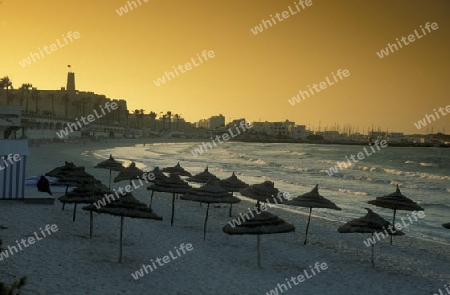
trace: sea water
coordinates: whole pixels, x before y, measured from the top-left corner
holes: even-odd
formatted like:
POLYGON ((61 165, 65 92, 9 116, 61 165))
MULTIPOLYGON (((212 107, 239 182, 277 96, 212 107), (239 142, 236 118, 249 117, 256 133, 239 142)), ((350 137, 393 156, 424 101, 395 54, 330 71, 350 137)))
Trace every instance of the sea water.
MULTIPOLYGON (((422 148, 388 147, 373 151, 367 146, 325 145, 307 144, 226 142, 197 156, 191 153, 200 143, 159 143, 115 148, 95 152, 105 159, 111 154, 118 160, 122 160, 126 163, 133 161, 142 169, 148 171, 157 166, 161 168, 177 165, 177 161, 187 170, 194 174, 201 172, 208 166, 210 172, 222 179, 230 176, 233 171, 242 180, 250 184, 256 184, 267 180, 272 181, 280 191, 287 192, 294 197, 309 191, 319 183, 319 193, 337 204, 343 210, 314 209, 313 214, 330 220, 345 221, 365 215, 365 207, 370 208, 392 223, 393 210, 368 205, 367 201, 394 192, 398 184, 402 194, 415 201, 424 208, 426 216, 408 227, 406 231, 409 236, 448 242, 449 230, 442 227, 442 223, 450 222, 450 149, 440 148, 422 148), (346 161, 352 156, 364 151, 364 146, 371 154, 356 163, 346 161), (332 166, 336 165, 338 161, 348 164, 331 177, 326 171, 332 166)), ((408 211, 398 211, 396 219, 407 218, 408 211)), ((301 212, 309 212, 304 208, 288 207, 301 212)))

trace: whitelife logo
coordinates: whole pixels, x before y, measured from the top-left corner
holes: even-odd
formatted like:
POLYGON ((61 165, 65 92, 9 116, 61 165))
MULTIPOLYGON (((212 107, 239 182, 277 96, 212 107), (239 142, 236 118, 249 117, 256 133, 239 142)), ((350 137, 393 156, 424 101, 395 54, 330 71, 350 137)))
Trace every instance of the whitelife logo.
MULTIPOLYGON (((243 214, 244 213, 240 213, 239 216, 228 222, 229 225, 233 228, 234 228, 251 219, 252 218, 254 218, 255 214, 258 215, 268 210, 268 207, 272 208, 272 207, 276 206, 271 204, 271 202, 269 202, 269 198, 267 198, 264 205, 264 203, 263 203, 259 205, 259 207, 255 205, 252 209, 248 208, 248 212, 243 214)), ((287 192, 279 192, 276 197, 272 196, 272 200, 277 206, 279 202, 275 199, 278 198, 281 204, 285 200, 290 200, 292 199, 289 193, 287 192)))
POLYGON ((183 254, 184 254, 188 253, 185 251, 192 251, 193 247, 191 243, 187 243, 186 246, 183 242, 177 249, 176 245, 174 248, 177 254, 177 256, 176 256, 171 252, 173 251, 169 251, 169 255, 165 255, 162 259, 157 257, 154 262, 152 258, 151 261, 151 265, 145 265, 143 264, 140 270, 138 270, 131 274, 132 277, 136 280, 137 280, 142 277, 146 274, 149 274, 149 269, 151 273, 152 272, 158 268, 155 262, 161 267, 170 262, 179 258, 183 254), (181 250, 182 254, 180 253, 181 250))
POLYGON ((425 217, 425 213, 422 211, 418 211, 420 212, 413 211, 412 214, 414 221, 411 218, 409 214, 407 214, 409 221, 409 223, 405 222, 404 218, 403 217, 401 218, 402 224, 398 223, 395 223, 395 225, 390 225, 389 225, 387 230, 385 227, 384 233, 382 232, 376 232, 373 237, 367 239, 363 241, 366 246, 367 247, 371 247, 371 245, 375 245, 376 242, 386 238, 389 236, 388 229, 390 233, 391 234, 395 234, 397 230, 400 231, 404 228, 406 228, 410 225, 415 221, 418 221, 417 215, 420 219, 425 217), (396 228, 394 229, 393 230, 393 226, 396 228))
MULTIPOLYGON (((209 50, 207 53, 205 49, 201 55, 204 58, 202 59, 199 54, 197 54, 198 60, 201 63, 196 63, 195 59, 191 58, 192 63, 187 62, 184 66, 184 68, 183 69, 183 65, 179 64, 177 68, 181 73, 185 73, 190 70, 192 69, 192 64, 193 64, 196 67, 203 63, 204 61, 208 61, 208 57, 212 59, 216 56, 213 50, 209 50)), ((158 76, 157 80, 154 80, 155 85, 159 87, 161 84, 165 84, 168 81, 175 78, 175 74, 173 72, 169 71, 170 72, 165 71, 164 75, 160 78, 158 76), (166 82, 166 78, 167 76, 167 80, 166 82)), ((174 65, 173 67, 175 73, 178 78, 179 74, 174 65)))
MULTIPOLYGON (((128 193, 131 193, 132 191, 137 189, 143 186, 144 184, 140 178, 139 179, 140 185, 136 185, 132 179, 131 182, 133 186, 133 188, 130 183, 130 185, 126 185, 124 189, 125 189, 125 193, 122 187, 120 187, 116 192, 116 189, 113 189, 115 196, 112 194, 105 194, 105 196, 101 199, 96 202, 93 203, 96 208, 96 209, 100 209, 101 207, 105 206, 109 203, 118 199, 120 199, 119 192, 121 196, 125 196, 127 192, 128 193)), ((144 172, 142 178, 147 184, 155 179, 155 177, 154 173, 150 172, 144 172)))
MULTIPOLYGON (((130 12, 131 11, 135 8, 138 8, 136 1, 127 1, 127 4, 122 7, 121 7, 118 9, 116 9, 117 14, 120 16, 129 12, 128 7, 130 8, 130 12), (134 4, 134 8, 133 7, 134 4)), ((137 1, 139 4, 139 6, 142 6, 141 0, 138 0, 137 1)), ((142 0, 145 3, 149 2, 149 0, 142 0)))
POLYGON ((0 163, 0 171, 5 169, 12 165, 16 162, 20 161, 21 160, 21 156, 18 154, 10 154, 7 156, 2 156, 1 159, 3 162, 4 167, 3 165, 2 167, 2 163, 0 163), (10 164, 7 163, 9 162, 10 164))
MULTIPOLYGON (((217 143, 221 144, 230 139, 230 135, 232 139, 233 138, 242 133, 240 131, 236 124, 233 124, 235 125, 237 134, 233 134, 231 128, 228 129, 229 133, 225 133, 221 136, 224 141, 220 141, 220 137, 218 134, 214 140, 211 137, 214 147, 217 147, 216 141, 217 139, 217 143)), ((200 144, 197 148, 190 152, 196 157, 213 148, 213 146, 208 141, 207 143, 203 142, 201 146, 200 144)), ((253 127, 250 123, 243 120, 244 121, 240 121, 239 125, 243 132, 253 127)))
MULTIPOLYGON (((56 133, 59 138, 62 138, 69 135, 72 132, 76 131, 82 128, 83 126, 78 119, 77 117, 75 122, 79 125, 79 129, 75 123, 67 123, 67 127, 63 129, 56 133)), ((87 117, 81 116, 81 120, 85 126, 95 121, 96 117, 98 119, 102 117, 104 115, 106 115, 105 111, 102 106, 100 106, 102 115, 99 115, 95 109, 94 108, 95 119, 94 115, 90 114, 87 117), (86 122, 86 118, 88 121, 90 122, 86 122)), ((107 109, 108 113, 112 110, 116 110, 118 107, 117 103, 113 102, 112 103, 108 102, 105 103, 105 108, 107 109)))
POLYGON ((8 245, 7 250, 0 252, 0 261, 9 257, 9 253, 12 257, 12 255, 19 252, 20 251, 16 248, 18 247, 22 252, 24 249, 22 249, 22 245, 26 248, 33 244, 37 241, 39 241, 48 236, 58 231, 58 228, 56 224, 51 225, 47 224, 44 229, 44 230, 40 228, 41 238, 37 232, 34 232, 34 238, 33 236, 29 237, 26 239, 21 239, 21 241, 16 240, 17 246, 9 246, 8 245), (45 230, 47 232, 47 236, 44 231, 45 230), (13 251, 14 249, 15 253, 13 251), (27 243, 28 240, 28 245, 27 243))
MULTIPOLYGON (((289 11, 284 11, 280 14, 280 13, 276 13, 275 16, 279 22, 283 21, 283 20, 288 18, 293 15, 294 15, 308 7, 312 5, 312 0, 308 0, 304 1, 303 0, 299 0, 297 5, 297 2, 294 2, 296 9, 296 11, 291 8, 292 7, 288 5, 289 11), (299 4, 302 8, 300 10, 299 4), (280 15, 283 17, 284 18, 280 18, 280 15)), ((258 26, 253 27, 255 28, 250 29, 253 34, 256 35, 263 32, 265 27, 266 30, 267 28, 272 27, 272 23, 273 21, 273 25, 278 24, 272 15, 270 15, 272 22, 269 20, 262 20, 261 24, 258 26), (267 24, 271 26, 268 27, 267 24), (264 24, 264 29, 263 27, 264 24)))
POLYGON ((38 51, 39 53, 34 52, 30 52, 29 56, 21 61, 19 61, 20 66, 23 68, 29 65, 31 65, 32 61, 34 62, 41 59, 45 57, 44 52, 48 55, 53 52, 60 48, 61 48, 69 44, 68 39, 72 42, 77 39, 81 37, 79 32, 77 31, 73 32, 73 34, 70 30, 66 35, 62 34, 63 40, 65 42, 61 42, 59 38, 57 40, 56 38, 56 43, 54 43, 49 46, 43 46, 43 50, 39 47, 38 46, 38 51))
MULTIPOLYGON (((338 166, 342 172, 343 168, 341 167, 348 167, 352 165, 350 161, 350 159, 354 162, 352 163, 357 163, 359 159, 360 160, 363 160, 365 157, 363 152, 359 152, 356 156, 354 155, 352 153, 349 160, 347 156, 346 155, 347 163, 343 162, 337 162, 337 165, 326 170, 327 174, 330 176, 339 172, 338 168, 338 166), (358 159, 357 161, 354 157, 357 157, 358 159)), ((373 152, 374 153, 369 153, 365 147, 362 149, 364 150, 366 155, 369 156, 376 153, 374 147, 375 146, 379 152, 380 150, 380 146, 383 148, 387 147, 388 145, 386 140, 382 140, 379 144, 379 140, 376 140, 373 146, 369 146, 373 152)))
POLYGON ((310 264, 309 268, 310 267, 309 273, 305 268, 303 272, 305 275, 301 274, 296 277, 292 276, 290 279, 286 278, 285 277, 286 284, 282 283, 278 283, 276 287, 268 292, 266 292, 266 295, 277 295, 284 292, 290 290, 293 286, 291 285, 291 281, 295 286, 305 281, 311 278, 312 278, 323 271, 327 270, 329 268, 328 267, 327 263, 323 262, 323 263, 316 262, 313 268, 310 264))
MULTIPOLYGON (((415 29, 414 32, 416 34, 410 34, 407 38, 409 42, 406 41, 406 37, 402 36, 401 41, 402 41, 404 45, 408 45, 416 40, 416 36, 418 40, 419 39, 428 34, 426 32, 424 29, 421 24, 421 26, 420 27, 424 35, 420 35, 415 29)), ((390 54, 389 49, 391 50, 391 53, 394 53, 393 47, 397 52, 399 49, 395 43, 393 44, 388 43, 388 46, 384 49, 383 49, 376 53, 380 58, 381 59, 390 54)), ((427 29, 428 33, 431 33, 430 27, 434 30, 438 30, 438 24, 434 21, 430 26, 430 22, 425 23, 425 28, 427 29)), ((402 44, 398 38, 396 38, 398 46, 403 49, 402 44)))
MULTIPOLYGON (((315 94, 313 90, 313 87, 315 91, 318 92, 325 89, 329 86, 333 85, 338 82, 343 80, 343 78, 350 76, 350 73, 348 69, 343 70, 339 69, 335 75, 334 72, 331 73, 335 82, 330 81, 330 80, 327 76, 326 79, 327 83, 323 82, 321 82, 318 84, 314 83, 312 89, 310 85, 307 85, 312 96, 315 94), (336 75, 341 79, 339 81, 336 77, 336 75), (320 89, 317 88, 319 85, 320 89)), ((305 96, 309 98, 310 94, 306 91, 299 90, 299 94, 291 99, 288 99, 288 102, 293 106, 297 103, 299 103, 303 100, 305 100, 305 96), (302 99, 300 99, 300 94, 302 97, 302 99)))
MULTIPOLYGON (((435 123, 436 119, 433 114, 430 115, 426 114, 423 120, 419 120, 416 124, 415 122, 414 124, 417 129, 421 129, 421 128, 426 126, 427 124, 426 120, 427 121, 428 119, 428 123, 432 123, 431 122, 430 118, 432 118, 435 123)), ((447 105, 445 108, 445 113, 443 107, 439 107, 441 108, 437 109, 441 112, 442 116, 445 116, 450 113, 450 105, 447 105)), ((440 117, 436 109, 433 109, 438 120, 440 117)))

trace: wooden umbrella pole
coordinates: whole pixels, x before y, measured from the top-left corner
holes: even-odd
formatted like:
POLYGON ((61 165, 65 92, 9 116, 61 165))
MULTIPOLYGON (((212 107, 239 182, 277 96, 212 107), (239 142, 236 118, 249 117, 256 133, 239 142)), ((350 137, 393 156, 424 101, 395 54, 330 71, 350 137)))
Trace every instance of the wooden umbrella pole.
POLYGON ((305 237, 304 245, 306 245, 307 241, 308 230, 309 228, 310 221, 312 209, 312 207, 310 207, 310 210, 307 224, 306 228, 306 232, 305 237))
POLYGON ((173 193, 172 204, 172 211, 171 222, 171 226, 173 226, 174 218, 175 201, 175 193, 173 193))
POLYGON ((92 238, 93 234, 93 211, 90 211, 90 238, 92 238))
POLYGON ((258 267, 261 268, 261 261, 260 246, 260 236, 258 233, 257 238, 257 253, 258 267))
POLYGON ((151 196, 151 200, 149 206, 151 209, 152 203, 154 192, 154 190, 152 190, 151 196))
POLYGON ((77 203, 75 203, 74 206, 73 217, 73 221, 75 221, 76 217, 76 215, 77 203))
POLYGON ((119 255, 119 263, 123 262, 122 261, 122 253, 123 237, 123 224, 124 218, 125 217, 121 216, 120 227, 120 238, 119 255))
MULTIPOLYGON (((234 204, 230 203, 229 212, 229 217, 232 217, 232 205, 234 204)), ((232 191, 231 190, 232 196, 234 196, 234 192, 232 191)))
MULTIPOLYGON (((67 194, 69 186, 68 184, 66 187, 65 194, 67 194)), ((63 202, 62 212, 63 210, 64 212, 65 206, 65 202, 63 202)))
POLYGON ((204 224, 204 232, 203 239, 205 242, 206 232, 206 231, 208 216, 210 203, 207 203, 207 208, 204 224))
MULTIPOLYGON (((392 226, 395 228, 395 221, 396 213, 396 209, 394 209, 393 220, 392 226)), ((392 245, 393 240, 393 236, 391 232, 390 239, 390 244, 392 245)))

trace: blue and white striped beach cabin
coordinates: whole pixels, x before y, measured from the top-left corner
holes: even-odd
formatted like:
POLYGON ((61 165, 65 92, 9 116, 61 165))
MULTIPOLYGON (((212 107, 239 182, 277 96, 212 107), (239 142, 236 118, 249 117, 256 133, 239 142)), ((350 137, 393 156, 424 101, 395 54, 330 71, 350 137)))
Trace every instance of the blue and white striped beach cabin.
POLYGON ((27 158, 30 155, 28 145, 28 140, 14 140, 0 139, 0 199, 23 199, 25 196, 25 178, 27 158), (17 160, 20 155, 20 160, 16 161, 14 160, 14 155, 16 160, 17 160))

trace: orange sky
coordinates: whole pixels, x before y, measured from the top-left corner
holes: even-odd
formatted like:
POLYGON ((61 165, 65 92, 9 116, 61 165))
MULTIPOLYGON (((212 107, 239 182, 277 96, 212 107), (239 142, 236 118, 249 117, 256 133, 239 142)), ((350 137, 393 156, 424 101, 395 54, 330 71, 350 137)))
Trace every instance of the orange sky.
MULTIPOLYGON (((283 121, 287 119, 309 126, 332 126, 336 123, 358 125, 361 131, 373 125, 384 130, 412 133, 425 133, 425 129, 418 130, 413 124, 437 108, 449 105, 450 37, 450 1, 441 0, 425 1, 406 0, 402 1, 383 0, 373 1, 350 0, 346 1, 312 1, 312 5, 256 35, 249 30, 273 15, 295 7, 294 1, 245 0, 207 1, 138 0, 143 4, 121 16, 115 11, 128 3, 123 0, 96 1, 16 0, 2 0, 0 6, 0 76, 8 75, 17 89, 23 83, 29 82, 40 89, 58 89, 65 84, 68 63, 76 74, 76 86, 78 90, 89 91, 128 101, 129 109, 143 109, 149 111, 179 113, 188 120, 194 121, 221 113, 229 120, 244 117, 252 121, 283 121), (310 85, 321 82, 339 69, 349 69, 350 76, 293 106, 287 101, 310 85), (397 39, 412 34, 427 22, 437 22, 439 28, 380 60, 376 53, 397 39), (174 67, 189 62, 204 50, 213 50, 216 56, 158 87, 152 82, 174 67), (63 38, 70 31, 79 31, 80 37, 24 67, 18 63, 32 53, 63 38)), ((447 127, 446 133, 450 133, 450 114, 429 125, 436 133, 447 127)))

